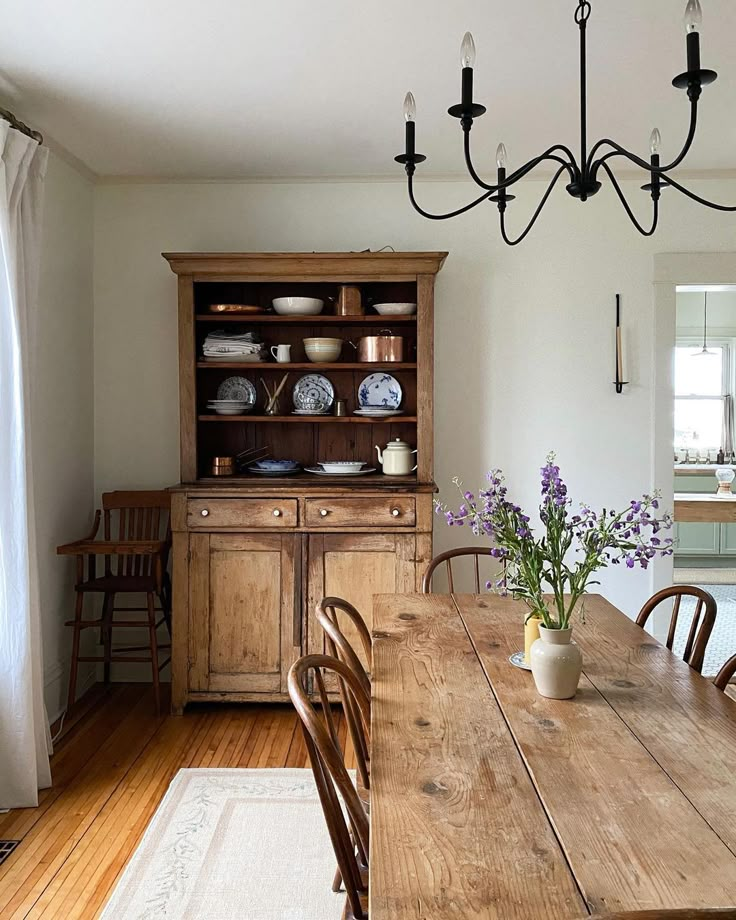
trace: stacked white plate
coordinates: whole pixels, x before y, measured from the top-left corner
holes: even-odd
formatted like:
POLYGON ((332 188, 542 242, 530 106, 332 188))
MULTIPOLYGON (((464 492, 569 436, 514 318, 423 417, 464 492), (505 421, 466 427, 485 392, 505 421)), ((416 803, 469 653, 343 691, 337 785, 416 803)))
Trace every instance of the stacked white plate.
POLYGON ((318 464, 328 473, 340 474, 355 473, 359 472, 366 464, 362 462, 346 461, 325 461, 318 464))
POLYGON ((251 412, 253 408, 253 404, 242 400, 219 400, 210 400, 207 405, 207 408, 212 410, 217 414, 231 416, 243 415, 251 412))
POLYGON ((346 468, 338 469, 341 465, 340 463, 334 464, 327 463, 312 467, 305 467, 305 471, 313 474, 325 476, 358 476, 376 472, 375 468, 361 464, 350 464, 350 466, 359 468, 345 469, 346 468))
POLYGON ((354 414, 365 417, 382 418, 390 417, 404 414, 402 410, 382 408, 366 407, 354 411, 354 414))

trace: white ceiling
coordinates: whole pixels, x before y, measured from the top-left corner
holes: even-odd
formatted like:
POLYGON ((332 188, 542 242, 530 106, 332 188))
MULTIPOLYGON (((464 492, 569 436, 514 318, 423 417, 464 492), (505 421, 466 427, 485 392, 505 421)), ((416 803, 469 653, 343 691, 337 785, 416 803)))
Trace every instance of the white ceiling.
MULTIPOLYGON (((38 127, 99 175, 192 178, 397 176, 402 170, 391 158, 403 148, 402 100, 407 88, 414 92, 418 105, 417 148, 430 157, 421 172, 442 177, 461 173, 461 131, 445 110, 459 99, 459 44, 465 29, 473 31, 477 43, 476 96, 489 110, 473 129, 477 164, 491 169, 497 140, 505 140, 512 167, 555 141, 578 146, 577 30, 572 19, 576 0, 373 0, 368 4, 349 0, 69 0, 0 0, 0 96, 18 115, 38 127)), ((646 154, 649 131, 656 123, 663 136, 663 159, 672 155, 684 137, 688 113, 686 96, 670 86, 671 77, 685 68, 685 38, 681 20, 686 0, 592 0, 589 39, 589 137, 605 134, 646 154)), ((702 65, 719 71, 719 80, 703 92, 699 135, 685 167, 695 170, 736 170, 736 1, 703 0, 702 65)))

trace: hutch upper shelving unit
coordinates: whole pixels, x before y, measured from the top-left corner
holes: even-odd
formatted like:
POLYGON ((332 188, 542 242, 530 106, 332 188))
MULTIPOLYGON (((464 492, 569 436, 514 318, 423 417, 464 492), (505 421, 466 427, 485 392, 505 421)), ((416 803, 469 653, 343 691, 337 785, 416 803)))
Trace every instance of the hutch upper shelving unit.
POLYGON ((324 594, 343 595, 369 617, 373 593, 416 590, 431 552, 433 473, 433 283, 447 253, 180 253, 164 255, 178 278, 181 483, 172 490, 172 526, 174 533, 174 632, 172 670, 172 706, 179 712, 189 699, 287 699, 286 675, 293 660, 306 651, 322 650, 322 639, 313 621, 314 606, 324 594), (354 478, 318 477, 308 473, 269 479, 250 474, 214 478, 211 474, 212 458, 260 446, 272 457, 294 459, 306 467, 328 459, 356 459, 378 467, 375 449, 398 437, 417 448, 417 473, 402 478, 376 473, 354 478), (291 344, 292 363, 205 362, 201 348, 208 332, 219 327, 238 331, 255 330, 266 344, 291 344), (384 369, 400 380, 404 414, 383 422, 353 415, 360 381, 372 371, 384 369), (292 386, 304 373, 324 373, 347 406, 347 416, 292 416, 292 386), (269 308, 274 297, 293 295, 315 296, 326 300, 324 312, 315 316, 213 314, 207 311, 212 303, 248 303, 269 308), (257 387, 258 401, 252 415, 215 416, 205 408, 223 380, 234 374, 248 378, 257 387), (404 362, 383 364, 361 363, 348 343, 386 328, 404 337, 404 362), (341 360, 322 364, 307 361, 302 339, 316 334, 344 338, 341 360), (360 287, 365 314, 335 316, 334 299, 341 283, 360 287), (387 301, 417 302, 416 316, 379 317, 369 304, 387 301), (261 379, 272 389, 287 372, 290 378, 280 398, 280 415, 264 415, 265 393, 261 379))

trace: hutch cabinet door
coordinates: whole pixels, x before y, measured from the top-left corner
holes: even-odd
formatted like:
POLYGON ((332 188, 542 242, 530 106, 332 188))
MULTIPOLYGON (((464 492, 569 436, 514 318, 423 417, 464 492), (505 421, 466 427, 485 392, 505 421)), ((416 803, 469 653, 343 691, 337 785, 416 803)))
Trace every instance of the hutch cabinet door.
MULTIPOLYGON (((310 653, 324 653, 324 636, 314 614, 316 606, 324 596, 337 596, 350 601, 358 610, 371 630, 373 595, 383 593, 410 593, 416 591, 416 534, 365 533, 361 534, 337 534, 313 535, 309 536, 308 601, 308 644, 310 653)), ((360 641, 356 633, 346 627, 345 634, 362 660, 363 656, 360 641)))
POLYGON ((196 691, 257 693, 285 693, 288 669, 301 652, 301 613, 299 596, 301 552, 295 535, 197 533, 190 535, 190 575, 189 690, 196 691))

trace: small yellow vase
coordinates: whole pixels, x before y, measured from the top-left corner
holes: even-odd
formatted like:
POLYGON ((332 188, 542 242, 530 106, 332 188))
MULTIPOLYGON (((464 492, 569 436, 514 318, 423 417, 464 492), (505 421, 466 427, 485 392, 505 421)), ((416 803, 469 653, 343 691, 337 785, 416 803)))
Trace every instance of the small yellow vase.
POLYGON ((539 628, 542 621, 539 617, 532 616, 526 621, 524 629, 525 647, 525 663, 529 665, 531 661, 530 654, 531 645, 540 637, 539 628))

